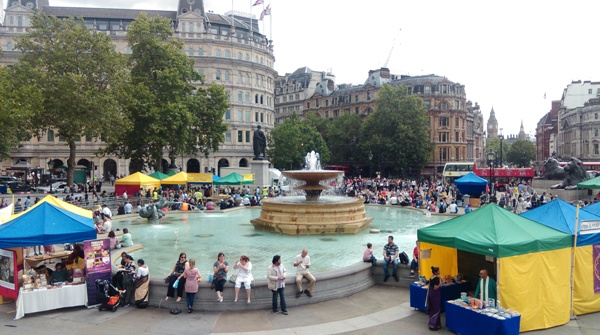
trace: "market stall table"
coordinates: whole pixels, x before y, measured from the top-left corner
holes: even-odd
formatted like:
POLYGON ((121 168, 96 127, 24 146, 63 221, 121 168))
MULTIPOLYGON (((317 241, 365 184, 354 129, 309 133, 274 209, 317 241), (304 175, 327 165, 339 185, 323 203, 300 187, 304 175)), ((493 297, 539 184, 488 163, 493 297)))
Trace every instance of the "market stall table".
POLYGON ((37 267, 40 262, 55 259, 61 259, 69 256, 72 252, 73 251, 58 251, 60 252, 47 253, 42 255, 30 257, 26 257, 25 260, 28 265, 32 268, 33 268, 37 267))
POLYGON ((446 327, 453 332, 462 335, 478 335, 482 334, 491 335, 506 335, 519 334, 521 316, 513 316, 504 320, 498 319, 452 303, 445 301, 446 319, 446 327))
POLYGON ((83 306, 87 305, 87 287, 84 283, 79 285, 66 285, 49 289, 28 291, 23 289, 20 290, 16 306, 17 310, 15 320, 22 318, 26 314, 68 307, 83 306))
MULTIPOLYGON (((410 307, 418 309, 426 313, 426 306, 427 286, 421 286, 415 283, 410 285, 410 307)), ((448 300, 452 300, 460 297, 461 292, 467 292, 469 288, 467 281, 462 283, 446 285, 442 285, 441 290, 441 297, 442 301, 441 310, 444 313, 445 309, 443 302, 448 300)))

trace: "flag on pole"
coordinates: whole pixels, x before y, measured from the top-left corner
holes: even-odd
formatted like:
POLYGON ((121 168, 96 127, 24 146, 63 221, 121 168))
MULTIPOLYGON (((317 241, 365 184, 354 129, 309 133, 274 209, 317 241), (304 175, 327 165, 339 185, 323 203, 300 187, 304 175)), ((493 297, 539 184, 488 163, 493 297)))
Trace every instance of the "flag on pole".
POLYGON ((271 15, 270 3, 261 13, 260 20, 263 20, 264 18, 264 16, 271 15))
POLYGON ((264 3, 264 0, 256 0, 256 2, 251 6, 256 6, 264 3))

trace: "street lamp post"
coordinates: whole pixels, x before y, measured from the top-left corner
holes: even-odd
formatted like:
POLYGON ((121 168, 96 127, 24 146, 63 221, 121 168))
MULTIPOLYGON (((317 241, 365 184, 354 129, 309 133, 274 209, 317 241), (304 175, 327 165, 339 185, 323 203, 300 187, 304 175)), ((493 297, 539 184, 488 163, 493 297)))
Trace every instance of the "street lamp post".
POLYGON ((503 141, 504 137, 501 133, 499 136, 500 142, 500 165, 498 166, 502 167, 504 166, 503 163, 503 141))
POLYGON ((494 167, 495 153, 492 151, 488 151, 487 156, 488 164, 490 172, 489 178, 490 188, 490 195, 493 195, 494 193, 493 173, 494 167))
POLYGON ((373 167, 372 165, 373 153, 370 151, 369 150, 368 156, 370 163, 370 178, 372 178, 372 171, 373 167))

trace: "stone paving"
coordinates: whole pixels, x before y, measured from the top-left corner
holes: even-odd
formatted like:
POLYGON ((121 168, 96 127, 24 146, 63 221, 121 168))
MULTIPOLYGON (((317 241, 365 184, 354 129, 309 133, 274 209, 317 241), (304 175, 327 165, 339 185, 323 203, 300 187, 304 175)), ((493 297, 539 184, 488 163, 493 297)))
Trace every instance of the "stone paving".
MULTIPOLYGON (((197 312, 189 314, 185 311, 178 315, 171 315, 167 309, 151 308, 143 310, 134 307, 120 308, 115 312, 104 311, 100 312, 96 309, 71 308, 27 315, 19 320, 13 320, 15 313, 15 302, 0 305, 0 334, 38 334, 44 332, 64 334, 171 334, 175 335, 196 334, 219 334, 223 335, 236 334, 264 335, 277 334, 306 334, 315 335, 338 334, 373 334, 377 335, 392 334, 432 334, 427 328, 427 314, 413 310, 409 305, 409 289, 400 287, 377 285, 369 289, 346 298, 289 308, 289 315, 274 313, 270 310, 262 310, 214 313, 206 312, 197 312)), ((545 330, 528 332, 533 335, 600 335, 600 313, 580 316, 566 325, 545 330)), ((444 329, 437 334, 454 334, 444 329)), ((442 318, 443 326, 446 321, 442 318)))

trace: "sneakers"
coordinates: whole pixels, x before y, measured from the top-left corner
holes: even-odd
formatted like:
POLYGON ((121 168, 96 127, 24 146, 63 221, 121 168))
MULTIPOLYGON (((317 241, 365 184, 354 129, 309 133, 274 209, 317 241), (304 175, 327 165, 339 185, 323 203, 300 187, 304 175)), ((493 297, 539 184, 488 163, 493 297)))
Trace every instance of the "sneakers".
POLYGON ((388 275, 384 277, 384 282, 387 282, 390 276, 388 275))
POLYGON ((307 290, 304 291, 304 292, 308 297, 312 298, 312 296, 313 296, 311 292, 307 290))
POLYGON ((414 278, 415 277, 415 273, 411 273, 409 276, 410 278, 414 278))
POLYGON ((122 306, 125 308, 129 306, 131 304, 127 303, 122 306))
POLYGON ((192 313, 192 308, 189 308, 188 311, 188 313, 192 313))
POLYGON ((296 293, 296 298, 299 298, 302 294, 304 292, 300 291, 296 293))
POLYGON ((278 313, 278 310, 273 310, 273 313, 278 313))
POLYGON ((398 275, 395 275, 394 278, 397 283, 399 280, 399 279, 398 275))
POLYGON ((288 312, 286 311, 282 311, 282 314, 287 315, 288 315, 288 312))
POLYGON ((223 297, 219 297, 217 300, 217 301, 222 302, 223 302, 223 297))

